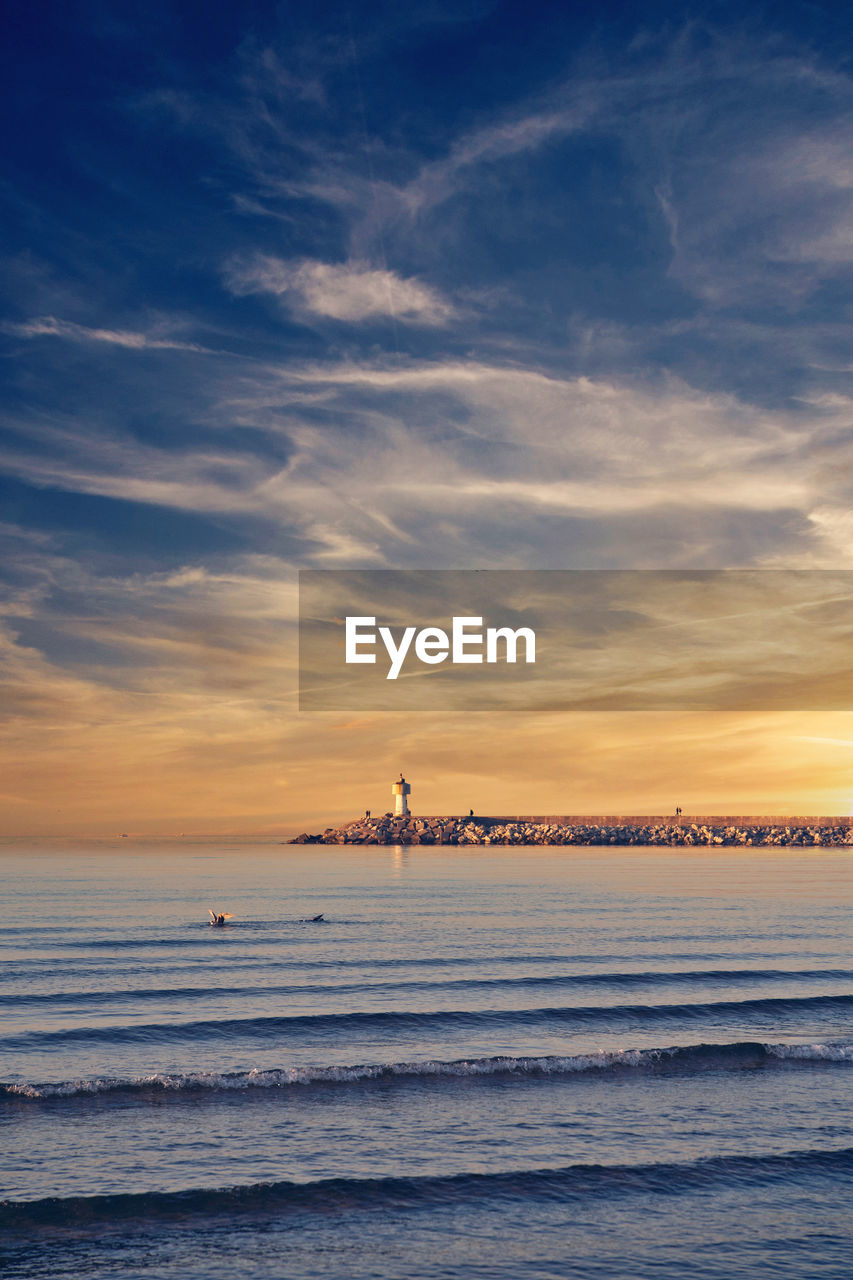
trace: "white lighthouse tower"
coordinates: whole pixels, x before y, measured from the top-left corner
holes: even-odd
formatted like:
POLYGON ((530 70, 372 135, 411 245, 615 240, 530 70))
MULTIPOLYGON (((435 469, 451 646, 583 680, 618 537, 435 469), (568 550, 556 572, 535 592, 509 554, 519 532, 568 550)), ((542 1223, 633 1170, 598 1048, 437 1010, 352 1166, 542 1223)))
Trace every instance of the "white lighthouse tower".
POLYGON ((411 791, 411 786, 405 780, 401 772, 399 780, 392 785, 392 794, 395 799, 395 816, 407 816, 409 813, 408 802, 408 797, 411 791))

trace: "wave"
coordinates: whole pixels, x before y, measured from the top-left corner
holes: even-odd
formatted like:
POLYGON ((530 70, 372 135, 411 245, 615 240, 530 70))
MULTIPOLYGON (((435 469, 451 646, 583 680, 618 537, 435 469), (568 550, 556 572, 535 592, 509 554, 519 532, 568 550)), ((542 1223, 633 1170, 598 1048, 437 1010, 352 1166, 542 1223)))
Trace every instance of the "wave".
POLYGON ((679 1195, 722 1184, 743 1189, 818 1178, 835 1180, 853 1175, 853 1147, 833 1150, 799 1150, 771 1155, 711 1157, 690 1162, 605 1165, 592 1164, 500 1172, 375 1178, 333 1178, 304 1183, 281 1181, 225 1188, 119 1194, 0 1202, 0 1229, 28 1232, 40 1228, 70 1227, 76 1230, 134 1220, 186 1223, 188 1218, 213 1218, 319 1211, 324 1214, 373 1209, 402 1210, 478 1201, 493 1204, 509 1201, 532 1200, 571 1203, 632 1194, 679 1195))
POLYGON ((43 1005, 125 1003, 129 1001, 158 1003, 196 998, 220 999, 243 996, 286 996, 315 994, 327 999, 331 996, 374 993, 446 991, 509 990, 543 988, 603 988, 666 987, 706 983, 738 984, 807 981, 853 981, 853 971, 837 969, 788 970, 776 969, 708 969, 677 971, 600 972, 588 974, 530 975, 508 978, 449 979, 437 981, 417 980, 347 983, 324 985, 305 983, 259 985, 206 985, 110 989, 106 990, 0 993, 0 1007, 43 1005))
MULTIPOLYGON (((48 951, 59 949, 72 951, 111 950, 147 951, 153 949, 170 952, 174 949, 208 947, 213 943, 208 920, 195 920, 174 926, 171 932, 147 933, 135 926, 128 926, 119 932, 84 923, 38 926, 25 925, 4 927, 4 934, 24 937, 39 950, 48 951)), ((337 917, 332 921, 317 921, 303 916, 273 921, 262 921, 242 918, 234 925, 225 926, 228 934, 239 933, 241 946, 245 949, 260 949, 270 945, 270 934, 281 934, 284 930, 289 941, 298 941, 301 934, 308 933, 306 926, 320 923, 345 928, 369 926, 373 921, 337 917)))
POLYGON ((842 969, 706 969, 677 971, 598 972, 586 974, 526 975, 509 978, 488 978, 362 982, 319 986, 311 983, 273 984, 262 987, 239 985, 126 988, 118 990, 0 994, 0 1006, 61 1003, 100 1003, 134 1001, 161 1001, 199 997, 269 996, 315 994, 324 996, 373 992, 460 990, 600 987, 617 989, 652 986, 668 987, 698 983, 761 983, 805 981, 853 981, 853 971, 842 969))
MULTIPOLYGON (((354 969, 362 973, 383 969, 422 971, 434 969, 462 969, 486 964, 493 968, 526 964, 542 964, 575 966, 581 964, 601 965, 624 962, 624 954, 525 954, 437 956, 415 959, 399 956, 349 959, 345 957, 326 959, 309 956, 277 960, 266 954, 257 957, 249 951, 229 956, 222 965, 210 959, 205 965, 205 973, 256 971, 261 967, 265 975, 280 969, 292 973, 295 969, 309 973, 354 969)), ((52 957, 18 957, 6 962, 0 974, 0 986, 22 980, 30 981, 43 970, 55 976, 56 960, 52 957)), ((710 963, 725 958, 716 953, 699 954, 689 953, 666 953, 666 963, 706 961, 710 963)), ((103 963, 86 964, 82 960, 73 962, 73 974, 80 977, 103 975, 103 963)), ((147 976, 162 973, 172 976, 175 970, 174 960, 146 963, 143 971, 147 976)), ((136 977, 140 972, 140 962, 110 966, 111 975, 136 977)), ((847 971, 814 969, 799 976, 832 977, 847 975, 847 971)), ((660 954, 633 954, 637 962, 653 963, 661 959, 660 954)), ((766 970, 785 977, 798 976, 787 970, 766 970)), ((799 962, 806 958, 800 950, 796 955, 799 962)), ((729 971, 747 973, 757 971, 729 971)))
POLYGON ((405 1030, 480 1029, 490 1026, 539 1026, 554 1023, 583 1025, 618 1022, 696 1021, 709 1017, 733 1015, 742 1018, 752 1015, 849 1010, 853 1005, 853 993, 841 993, 805 996, 759 997, 742 1000, 709 1001, 689 1003, 541 1007, 524 1009, 394 1011, 386 1010, 253 1017, 241 1019, 217 1019, 102 1027, 98 1026, 69 1027, 51 1031, 29 1031, 4 1038, 6 1049, 28 1049, 78 1043, 101 1042, 111 1044, 176 1042, 185 1039, 222 1041, 242 1037, 275 1038, 291 1033, 332 1034, 350 1029, 375 1029, 390 1032, 405 1030))
POLYGON ((123 1093, 161 1093, 172 1094, 285 1088, 295 1086, 331 1085, 400 1079, 444 1079, 501 1076, 535 1078, 597 1073, 656 1072, 693 1072, 766 1068, 781 1064, 853 1064, 853 1043, 813 1044, 738 1042, 605 1051, 569 1056, 497 1056, 475 1059, 283 1068, 225 1073, 214 1072, 158 1073, 135 1077, 109 1077, 48 1083, 0 1083, 0 1098, 37 1100, 123 1093))

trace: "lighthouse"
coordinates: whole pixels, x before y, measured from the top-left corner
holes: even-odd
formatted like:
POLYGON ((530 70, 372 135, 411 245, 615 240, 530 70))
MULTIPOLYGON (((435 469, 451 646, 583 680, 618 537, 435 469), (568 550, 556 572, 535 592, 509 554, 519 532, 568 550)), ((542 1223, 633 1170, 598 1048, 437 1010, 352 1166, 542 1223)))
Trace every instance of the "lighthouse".
POLYGON ((407 816, 409 813, 408 802, 408 797, 411 791, 410 784, 407 783, 401 772, 399 780, 392 785, 392 794, 395 799, 395 816, 407 816))

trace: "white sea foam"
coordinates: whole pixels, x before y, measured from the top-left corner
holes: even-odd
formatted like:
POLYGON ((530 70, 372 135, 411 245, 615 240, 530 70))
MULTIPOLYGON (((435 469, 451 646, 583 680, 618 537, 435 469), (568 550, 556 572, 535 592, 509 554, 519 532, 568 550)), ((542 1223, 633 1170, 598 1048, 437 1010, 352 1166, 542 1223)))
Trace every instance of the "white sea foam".
POLYGON ((345 1083, 392 1077, 468 1077, 511 1073, 522 1074, 558 1074, 608 1068, 618 1065, 636 1066, 665 1051, 625 1050, 566 1057, 497 1057, 471 1060, 410 1062, 345 1066, 279 1068, 238 1073, 199 1072, 174 1074, 159 1073, 129 1078, 105 1078, 49 1083, 4 1085, 6 1095, 39 1098, 94 1094, 125 1090, 159 1089, 169 1091, 204 1089, 219 1090, 243 1090, 253 1088, 273 1088, 320 1083, 345 1083))
POLYGON ((7 1097, 38 1098, 81 1096, 126 1091, 241 1090, 324 1084, 337 1084, 392 1078, 461 1078, 507 1074, 539 1076, 675 1065, 691 1067, 736 1065, 748 1056, 751 1066, 763 1056, 770 1059, 801 1061, 853 1062, 853 1044, 773 1044, 735 1043, 602 1051, 579 1055, 526 1057, 504 1056, 450 1061, 434 1060, 380 1064, 280 1068, 233 1073, 204 1072, 182 1073, 161 1073, 125 1078, 107 1077, 50 1083, 8 1083, 0 1086, 7 1097))
POLYGON ((763 1046, 770 1055, 782 1059, 839 1062, 849 1061, 853 1062, 853 1045, 839 1044, 768 1044, 763 1046))

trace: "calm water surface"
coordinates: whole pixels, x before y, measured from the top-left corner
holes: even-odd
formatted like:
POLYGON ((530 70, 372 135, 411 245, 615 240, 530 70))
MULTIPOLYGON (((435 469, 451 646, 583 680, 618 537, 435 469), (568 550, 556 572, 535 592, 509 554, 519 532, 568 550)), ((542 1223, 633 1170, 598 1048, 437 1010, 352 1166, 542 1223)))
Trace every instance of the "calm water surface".
POLYGON ((8 1277, 283 1278, 591 1278, 613 1280, 845 1277, 853 1272, 853 949, 853 854, 848 850, 408 849, 125 841, 63 850, 25 847, 0 849, 5 906, 0 977, 0 1261, 8 1277), (207 907, 235 913, 225 929, 207 927, 207 907))

